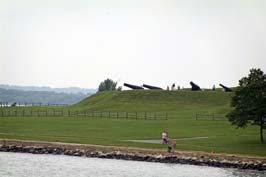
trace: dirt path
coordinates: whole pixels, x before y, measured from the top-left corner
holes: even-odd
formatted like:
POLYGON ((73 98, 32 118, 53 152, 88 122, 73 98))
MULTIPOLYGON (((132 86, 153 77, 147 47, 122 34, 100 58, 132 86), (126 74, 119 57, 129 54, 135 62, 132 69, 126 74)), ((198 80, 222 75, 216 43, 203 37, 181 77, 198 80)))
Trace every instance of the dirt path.
MULTIPOLYGON (((136 142, 145 143, 158 144, 162 144, 162 140, 160 139, 155 139, 151 140, 151 139, 149 140, 124 140, 122 141, 136 142)), ((179 138, 171 138, 177 141, 188 140, 194 140, 203 139, 214 138, 218 136, 207 136, 203 137, 195 137, 179 138)))

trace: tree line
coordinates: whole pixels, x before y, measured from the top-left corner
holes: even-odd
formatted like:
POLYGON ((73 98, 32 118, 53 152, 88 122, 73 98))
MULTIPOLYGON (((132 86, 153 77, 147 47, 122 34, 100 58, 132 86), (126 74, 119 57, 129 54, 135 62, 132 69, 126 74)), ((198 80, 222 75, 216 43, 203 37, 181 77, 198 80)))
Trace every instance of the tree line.
POLYGON ((46 104, 44 103, 57 104, 73 104, 78 102, 87 97, 88 95, 81 93, 70 94, 66 93, 58 93, 46 91, 26 91, 11 89, 6 89, 0 88, 0 102, 8 102, 12 104, 12 103, 17 102, 37 103, 41 103, 46 104))

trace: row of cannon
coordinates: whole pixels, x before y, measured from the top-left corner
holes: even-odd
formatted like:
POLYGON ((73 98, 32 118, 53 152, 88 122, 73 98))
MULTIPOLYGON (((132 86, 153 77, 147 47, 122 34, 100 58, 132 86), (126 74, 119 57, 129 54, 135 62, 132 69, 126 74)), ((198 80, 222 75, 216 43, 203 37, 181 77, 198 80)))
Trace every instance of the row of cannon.
MULTIPOLYGON (((164 90, 161 88, 156 86, 152 86, 150 85, 144 84, 141 86, 134 85, 126 83, 124 83, 124 87, 125 86, 134 90, 142 89, 146 88, 152 90, 164 90)), ((191 81, 190 84, 191 86, 191 90, 194 91, 199 91, 201 90, 200 86, 191 81)), ((222 84, 218 84, 224 89, 225 92, 232 92, 232 89, 222 84)))

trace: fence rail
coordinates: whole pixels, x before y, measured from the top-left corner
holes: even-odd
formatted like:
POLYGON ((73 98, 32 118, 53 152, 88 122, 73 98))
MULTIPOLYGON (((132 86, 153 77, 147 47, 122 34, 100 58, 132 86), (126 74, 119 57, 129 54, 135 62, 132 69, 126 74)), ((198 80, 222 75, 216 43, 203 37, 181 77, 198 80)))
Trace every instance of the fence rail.
POLYGON ((88 117, 95 118, 115 118, 134 119, 155 120, 167 120, 168 118, 168 114, 166 113, 161 113, 141 112, 122 112, 102 111, 81 110, 65 110, 67 109, 57 110, 49 109, 45 110, 41 110, 17 109, 6 108, 0 110, 0 117, 82 117, 80 118, 85 117, 84 118, 88 117))
POLYGON ((21 107, 36 106, 66 106, 70 104, 61 104, 49 103, 45 103, 29 102, 11 102, 13 103, 7 102, 0 102, 0 107, 21 107))
POLYGON ((205 120, 217 120, 226 119, 226 114, 196 114, 195 117, 196 120, 204 119, 205 120))

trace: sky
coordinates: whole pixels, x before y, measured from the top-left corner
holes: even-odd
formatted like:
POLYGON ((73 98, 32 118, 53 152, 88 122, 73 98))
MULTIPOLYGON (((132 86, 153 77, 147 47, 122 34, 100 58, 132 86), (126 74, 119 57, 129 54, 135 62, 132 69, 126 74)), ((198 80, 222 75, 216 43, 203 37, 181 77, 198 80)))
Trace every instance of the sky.
POLYGON ((126 82, 137 85, 148 84, 166 88, 174 83, 182 87, 190 87, 189 82, 193 81, 203 88, 209 88, 220 83, 231 87, 237 86, 240 78, 247 76, 251 68, 260 68, 266 73, 266 0, 260 0, 74 0, 0 0, 0 84, 20 85, 27 86, 31 85, 57 87, 74 87, 96 88, 105 78, 110 78, 122 85, 126 82))

